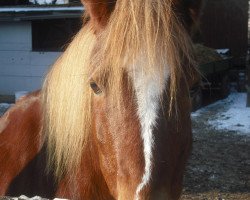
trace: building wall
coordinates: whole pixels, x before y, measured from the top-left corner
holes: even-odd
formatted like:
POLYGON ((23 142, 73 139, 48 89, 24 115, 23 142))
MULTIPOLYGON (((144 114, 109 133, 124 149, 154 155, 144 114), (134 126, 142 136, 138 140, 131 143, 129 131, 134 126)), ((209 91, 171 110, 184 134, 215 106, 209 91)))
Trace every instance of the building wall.
POLYGON ((214 48, 230 48, 233 55, 238 56, 245 55, 247 51, 247 40, 248 30, 247 26, 248 22, 248 0, 205 0, 205 3, 201 20, 200 37, 198 41, 203 43, 207 46, 214 48))
POLYGON ((32 52, 32 37, 31 22, 0 22, 0 94, 13 94, 17 91, 32 91, 41 88, 42 81, 44 76, 48 70, 50 65, 52 65, 56 59, 60 54, 59 52, 32 52))

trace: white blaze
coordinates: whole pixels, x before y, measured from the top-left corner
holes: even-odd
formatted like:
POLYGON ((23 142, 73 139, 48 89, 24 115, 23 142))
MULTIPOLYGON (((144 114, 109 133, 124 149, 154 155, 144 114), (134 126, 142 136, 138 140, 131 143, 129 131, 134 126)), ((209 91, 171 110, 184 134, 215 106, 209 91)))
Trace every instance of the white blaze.
POLYGON ((161 72, 149 73, 145 74, 140 67, 136 66, 136 68, 131 75, 133 82, 135 90, 137 100, 138 110, 138 114, 141 125, 141 135, 143 142, 144 148, 145 166, 143 176, 141 182, 138 186, 136 192, 135 199, 138 200, 140 196, 139 195, 142 190, 149 182, 151 177, 152 161, 152 154, 154 143, 153 128, 155 127, 158 113, 160 105, 160 98, 164 90, 166 81, 168 77, 168 72, 164 72, 164 80, 160 82, 160 78, 163 75, 159 73, 161 72))

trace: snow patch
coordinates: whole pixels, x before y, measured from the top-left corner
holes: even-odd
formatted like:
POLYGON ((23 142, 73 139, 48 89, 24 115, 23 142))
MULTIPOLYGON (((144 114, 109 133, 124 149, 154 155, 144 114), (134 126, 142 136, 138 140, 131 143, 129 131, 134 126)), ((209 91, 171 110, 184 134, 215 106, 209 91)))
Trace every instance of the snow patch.
POLYGON ((15 92, 15 101, 18 102, 16 101, 28 94, 28 91, 19 91, 15 92))
POLYGON ((233 93, 229 95, 229 97, 223 100, 218 101, 215 103, 201 109, 191 114, 194 119, 200 117, 200 116, 205 114, 209 115, 210 112, 218 110, 218 112, 214 115, 210 117, 209 118, 207 123, 217 130, 229 130, 237 132, 239 134, 245 134, 250 135, 250 108, 247 108, 246 105, 247 94, 245 93, 233 93))
MULTIPOLYGON (((14 197, 10 199, 13 200, 49 200, 44 198, 43 198, 39 196, 35 196, 30 198, 24 195, 19 196, 21 197, 14 197)), ((53 200, 68 200, 66 199, 54 198, 53 200)))
POLYGON ((69 0, 29 0, 30 3, 42 5, 58 4, 60 5, 61 4, 68 4, 69 2, 69 0))
POLYGON ((0 103, 0 116, 4 114, 10 107, 12 104, 4 103, 0 103))

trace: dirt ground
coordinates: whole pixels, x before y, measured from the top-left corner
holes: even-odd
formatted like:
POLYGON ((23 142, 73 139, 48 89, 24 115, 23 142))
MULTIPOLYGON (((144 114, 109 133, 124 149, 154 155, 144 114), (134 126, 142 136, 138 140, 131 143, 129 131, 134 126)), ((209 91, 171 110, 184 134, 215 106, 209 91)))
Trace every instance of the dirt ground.
POLYGON ((193 125, 193 151, 187 167, 187 171, 184 180, 184 187, 182 200, 243 200, 250 200, 250 134, 244 135, 237 133, 237 131, 232 131, 216 130, 206 122, 212 117, 216 117, 216 114, 226 108, 214 107, 208 111, 210 112, 202 113, 197 117, 192 117, 193 125))

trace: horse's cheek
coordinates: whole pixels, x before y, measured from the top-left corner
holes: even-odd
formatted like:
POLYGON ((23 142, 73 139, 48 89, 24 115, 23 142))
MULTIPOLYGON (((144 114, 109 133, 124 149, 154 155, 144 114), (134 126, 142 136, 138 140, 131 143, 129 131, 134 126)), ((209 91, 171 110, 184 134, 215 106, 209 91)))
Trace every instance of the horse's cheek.
POLYGON ((93 101, 93 121, 92 119, 93 126, 92 131, 93 129, 93 137, 94 143, 97 149, 99 161, 100 170, 101 170, 103 177, 106 182, 110 192, 112 196, 116 196, 116 174, 117 170, 116 159, 116 155, 115 146, 111 131, 110 130, 110 123, 108 119, 109 112, 110 112, 108 108, 107 103, 102 97, 96 97, 93 101))

